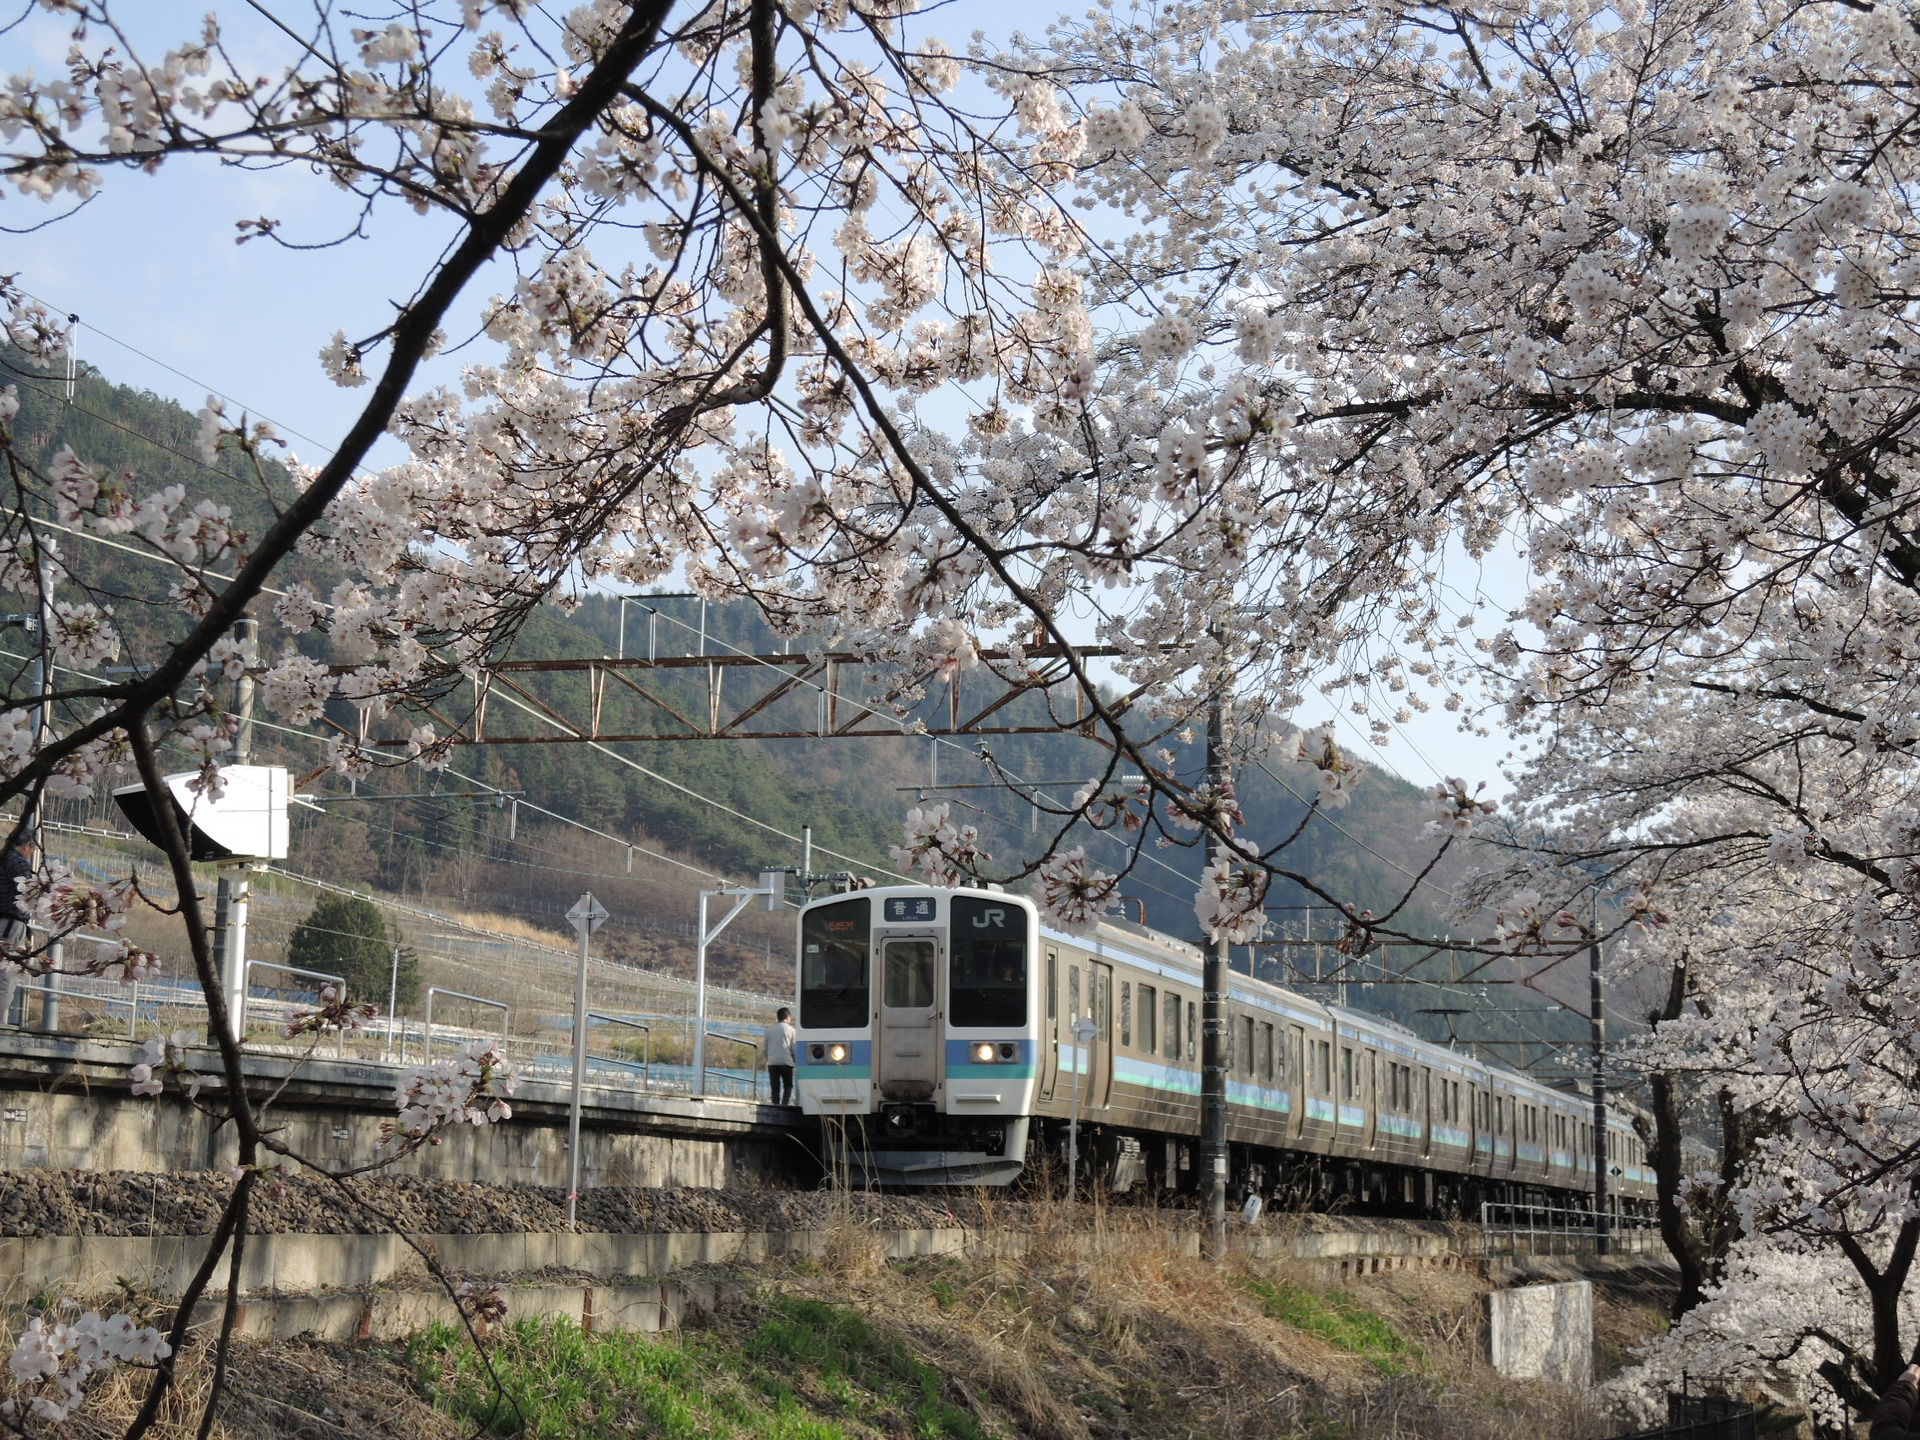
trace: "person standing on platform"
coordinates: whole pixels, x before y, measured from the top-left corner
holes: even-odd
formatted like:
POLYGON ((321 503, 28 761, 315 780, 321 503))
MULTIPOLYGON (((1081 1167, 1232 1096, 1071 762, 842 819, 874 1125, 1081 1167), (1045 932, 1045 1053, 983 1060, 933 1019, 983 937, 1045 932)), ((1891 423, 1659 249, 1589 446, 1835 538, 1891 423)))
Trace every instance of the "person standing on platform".
POLYGON ((792 1022, 790 1009, 784 1006, 777 1009, 775 1022, 765 1028, 764 1035, 767 1066, 774 1105, 791 1105, 793 1100, 796 1030, 792 1022))
MULTIPOLYGON (((29 911, 24 888, 34 873, 39 851, 33 840, 25 834, 17 834, 0 854, 0 943, 16 955, 24 955, 32 946, 29 911)), ((11 961, 0 961, 0 1025, 16 1025, 14 1011, 24 976, 21 966, 11 961)))

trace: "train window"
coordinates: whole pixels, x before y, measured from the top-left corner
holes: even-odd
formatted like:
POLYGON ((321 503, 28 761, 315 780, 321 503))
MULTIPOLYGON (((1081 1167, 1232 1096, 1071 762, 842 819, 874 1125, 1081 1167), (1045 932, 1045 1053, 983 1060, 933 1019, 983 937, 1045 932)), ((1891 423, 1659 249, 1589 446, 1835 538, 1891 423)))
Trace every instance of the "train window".
POLYGON ((1187 1057, 1190 1062, 1197 1057, 1197 1006, 1195 1002, 1189 1001, 1187 1005, 1187 1057))
POLYGON ((1319 1093, 1328 1095, 1332 1094, 1331 1063, 1331 1041, 1320 1041, 1319 1046, 1319 1093))
POLYGON ((1027 1024, 1027 991, 1026 912, 1011 904, 963 896, 953 898, 950 908, 949 1003, 948 1024, 961 1026, 1015 1027, 1027 1024))
POLYGON ((1139 1047, 1144 1054, 1153 1055, 1158 1052, 1158 1039, 1157 1014, 1158 994, 1155 987, 1140 985, 1139 990, 1139 1047))
POLYGON ((1132 1045, 1132 994, 1130 982, 1122 981, 1120 987, 1120 1009, 1121 1043, 1128 1046, 1132 1045))
POLYGON ((1340 1051, 1341 1089, 1341 1098, 1346 1099, 1354 1098, 1355 1080, 1352 1048, 1343 1046, 1340 1051))
POLYGON ((1056 1020, 1059 1014, 1058 999, 1058 957, 1056 951, 1048 950, 1046 954, 1046 1018, 1050 1021, 1056 1020))
POLYGON ((1452 1118, 1455 1123, 1460 1123, 1464 1117, 1461 1096, 1461 1085, 1457 1081, 1451 1083, 1452 1099, 1452 1118))
POLYGON ((1170 992, 1165 996, 1163 1036, 1164 1058, 1178 1061, 1181 1052, 1180 1039, 1181 1001, 1177 993, 1170 992))
POLYGON ((809 1030, 866 1026, 871 1019, 869 968, 872 900, 859 897, 807 911, 802 923, 800 992, 801 1025, 809 1030))
POLYGON ((1077 966, 1069 966, 1067 973, 1068 984, 1067 989, 1067 1002, 1069 1029, 1081 1015, 1081 972, 1077 966))
POLYGON ((1275 1027, 1271 1024, 1262 1024, 1262 1043, 1260 1068, 1261 1078, 1271 1083, 1275 1078, 1275 1027))
POLYGON ((1241 1037, 1244 1041, 1241 1059, 1241 1068, 1246 1075, 1253 1076, 1256 1072, 1256 1054, 1254 1041, 1255 1033, 1255 1022, 1252 1016, 1242 1016, 1241 1037))
POLYGON ((892 940, 885 945, 883 1003, 890 1008, 925 1009, 934 1005, 935 944, 930 940, 892 940))

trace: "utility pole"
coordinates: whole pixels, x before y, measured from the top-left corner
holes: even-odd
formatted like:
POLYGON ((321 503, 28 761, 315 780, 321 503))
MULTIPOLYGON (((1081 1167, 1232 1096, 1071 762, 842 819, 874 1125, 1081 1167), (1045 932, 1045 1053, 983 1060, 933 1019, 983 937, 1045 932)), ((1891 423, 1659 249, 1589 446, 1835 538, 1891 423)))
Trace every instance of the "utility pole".
POLYGON ((1590 917, 1591 939, 1589 950, 1592 1065, 1594 1193, 1596 1255, 1610 1254, 1611 1231, 1609 1214, 1606 1085, 1604 1065, 1605 1024, 1604 995, 1596 901, 1590 917))
POLYGON ((1096 1022, 1089 1016, 1082 1015, 1073 1021, 1070 1032, 1074 1043, 1074 1066, 1068 1146, 1068 1181, 1067 1202, 1072 1207, 1076 1199, 1078 1155, 1078 1138, 1082 1073, 1090 1068, 1086 1065, 1087 1048, 1097 1039, 1098 1029, 1096 1022))
POLYGON ((572 1066, 568 1151, 569 1171, 566 1220, 569 1232, 575 1228, 577 1199, 581 1173, 581 1126, 587 1030, 587 983, 590 937, 610 913, 587 891, 565 917, 576 927, 580 940, 573 1013, 572 1066))
POLYGON ((778 892, 768 877, 780 872, 762 872, 762 885, 754 887, 726 887, 699 891, 698 938, 696 958, 694 1031, 692 1049, 693 1074, 691 1092, 694 1098, 704 1099, 706 1095, 705 1045, 707 1021, 707 957, 709 945, 754 898, 775 896, 778 892), (721 897, 732 899, 733 905, 718 922, 709 926, 709 900, 721 897))
MULTIPOLYGON (((215 963, 228 998, 228 1009, 237 1041, 245 1040, 246 960, 246 934, 250 894, 250 871, 248 862, 222 863, 218 869, 213 944, 215 963)), ((233 683, 232 710, 239 723, 233 739, 233 764, 249 763, 253 733, 254 681, 245 673, 233 683)), ((244 646, 256 641, 257 621, 249 615, 236 619, 231 633, 235 642, 244 646)), ((209 1043, 217 1043, 218 1037, 209 1030, 209 1043)))
MULTIPOLYGON (((38 547, 38 645, 32 673, 37 698, 36 737, 43 744, 52 734, 54 721, 52 702, 55 683, 51 634, 54 617, 54 576, 48 552, 49 541, 43 540, 38 547)), ((64 961, 64 946, 56 941, 48 949, 41 1014, 41 1031, 54 1034, 59 1028, 60 998, 60 968, 64 961)), ((35 798, 27 837, 38 847, 41 864, 47 863, 44 830, 44 798, 35 798)), ((67 402, 72 403, 75 359, 71 340, 68 350, 67 402)), ((21 995, 21 1022, 24 1030, 26 1018, 26 999, 21 995)))
POLYGON ((383 1054, 385 1058, 391 1059, 397 1012, 397 984, 401 950, 398 945, 391 947, 391 966, 386 1041, 383 1054))
MULTIPOLYGON (((1231 962, 1226 940, 1218 939, 1209 946, 1204 960, 1202 1046, 1201 1180, 1206 1218, 1205 1239, 1209 1258, 1222 1261, 1226 1253, 1226 1198, 1229 1164, 1227 1086, 1227 997, 1231 962)), ((1216 799, 1224 794, 1230 779, 1225 743, 1226 671, 1222 655, 1225 636, 1218 626, 1213 627, 1217 676, 1208 714, 1206 765, 1208 782, 1216 799)), ((1213 863, 1224 864, 1230 855, 1226 846, 1216 838, 1213 848, 1213 863)))

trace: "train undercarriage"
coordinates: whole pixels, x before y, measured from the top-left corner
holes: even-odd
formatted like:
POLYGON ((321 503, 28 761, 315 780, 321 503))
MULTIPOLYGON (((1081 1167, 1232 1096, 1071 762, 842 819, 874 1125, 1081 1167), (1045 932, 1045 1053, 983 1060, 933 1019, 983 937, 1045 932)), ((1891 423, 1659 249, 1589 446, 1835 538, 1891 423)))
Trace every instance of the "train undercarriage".
MULTIPOLYGON (((1237 1209, 1257 1194, 1265 1204, 1288 1209, 1325 1210, 1426 1219, 1479 1219, 1483 1203, 1561 1207, 1575 1211, 1592 1210, 1592 1190, 1555 1187, 1539 1181, 1513 1181, 1276 1148, 1232 1144, 1230 1148, 1228 1202, 1237 1209)), ((1202 1188, 1198 1138, 1134 1133, 1098 1125, 1082 1125, 1079 1137, 1079 1183, 1112 1195, 1169 1203, 1196 1201, 1202 1188)), ((1067 1125, 1038 1119, 1029 1138, 1029 1170, 1064 1176, 1068 1147, 1067 1125)), ((1610 1198, 1609 1213, 1651 1220, 1653 1203, 1616 1194, 1610 1198)))
MULTIPOLYGON (((968 1117, 939 1114, 931 1105, 889 1105, 880 1114, 822 1118, 823 1163, 829 1182, 862 1187, 1025 1186, 1064 1188, 1068 1168, 1069 1126, 1045 1117, 968 1117)), ((1227 1197, 1236 1210, 1257 1194, 1265 1204, 1287 1209, 1326 1210, 1427 1219, 1479 1219, 1482 1203, 1591 1209, 1592 1193, 1533 1182, 1507 1181, 1358 1159, 1236 1144, 1232 1146, 1227 1197)), ((1200 1194, 1199 1141, 1090 1123, 1079 1128, 1076 1173, 1080 1189, 1138 1202, 1191 1204, 1200 1194)), ((1614 1215, 1651 1217, 1651 1202, 1614 1196, 1609 1208, 1614 1215)))

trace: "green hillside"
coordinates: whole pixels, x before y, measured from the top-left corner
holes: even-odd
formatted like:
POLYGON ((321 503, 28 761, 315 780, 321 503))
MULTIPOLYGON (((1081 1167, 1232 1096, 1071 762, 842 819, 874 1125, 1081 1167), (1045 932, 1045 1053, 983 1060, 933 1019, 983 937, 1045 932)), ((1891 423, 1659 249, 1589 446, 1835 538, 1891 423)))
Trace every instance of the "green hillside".
MULTIPOLYGON (((800 860, 791 836, 812 825, 818 869, 883 874, 908 806, 940 799, 977 827, 999 873, 1013 873, 1053 835, 1053 825, 1023 795, 996 788, 984 754, 1058 803, 1105 767, 1106 750, 1077 734, 994 736, 939 752, 927 737, 734 741, 690 738, 610 746, 629 763, 579 744, 520 744, 462 749, 446 776, 401 769, 373 777, 354 798, 334 776, 313 778, 325 810, 296 816, 297 868, 324 878, 507 910, 552 925, 586 877, 637 921, 614 947, 635 961, 673 965, 684 948, 687 872, 646 859, 644 850, 667 851, 705 868, 742 875, 800 860), (616 838, 607 842, 540 821, 534 805, 563 814, 616 838)), ((19 386, 18 445, 30 464, 44 465, 64 446, 125 476, 142 492, 173 483, 231 507, 236 527, 257 535, 290 489, 284 470, 205 465, 195 452, 196 418, 163 397, 121 386, 83 366, 75 396, 0 351, 0 375, 19 386)), ((1286 853, 1285 863, 1359 908, 1389 911, 1430 852, 1417 789, 1371 769, 1347 810, 1313 819, 1286 853)), ((169 568, 125 551, 69 539, 70 563, 99 599, 112 604, 127 639, 121 663, 145 664, 185 631, 186 616, 168 600, 169 568)), ((1423 987, 1361 984, 1381 970, 1375 957, 1348 967, 1349 998, 1398 1016, 1427 1034, 1578 1037, 1578 1027, 1539 1008, 1458 1020, 1421 1012, 1462 1006, 1460 997, 1423 987)), ((652 642, 661 656, 727 651, 772 654, 784 645, 749 606, 654 596, 652 642)), ((1128 911, 1169 932, 1197 939, 1191 895, 1205 856, 1195 845, 1148 846, 1124 886, 1128 911)), ((570 610, 542 609, 514 642, 512 658, 526 660, 615 655, 622 643, 619 600, 595 595, 570 610)), ((1303 786, 1260 768, 1237 777, 1250 838, 1265 848, 1300 827, 1303 786)), ((745 926, 715 963, 737 983, 778 984, 785 970, 781 932, 772 918, 745 926)), ((1303 890, 1281 883, 1270 898, 1279 937, 1326 939, 1336 917, 1303 890)), ((1236 951, 1236 966, 1288 981, 1340 963, 1329 950, 1236 951)), ((320 765, 322 735, 292 736, 261 727, 255 757, 309 775, 320 765)), ((654 672, 648 683, 684 717, 705 713, 707 667, 654 672)), ((658 708, 611 684, 603 697, 603 724, 642 732, 672 726, 658 708)), ((535 696, 576 714, 589 706, 585 675, 517 676, 535 696)), ((1401 912, 1408 928, 1442 935, 1449 865, 1401 912)), ((761 720, 806 733, 818 722, 814 694, 798 691, 764 710, 761 720)), ((1127 858, 1122 841, 1082 826, 1066 837, 1107 869, 1127 858)), ((497 703, 488 717, 494 733, 554 733, 497 703)), ((644 654, 650 639, 646 609, 627 605, 625 653, 644 654)), ((1046 701, 1030 694, 1000 712, 1012 724, 1046 724, 1046 701)), ((848 687, 885 711, 884 677, 851 677, 848 687)), ((719 683, 757 694, 768 673, 733 669, 719 683)), ((303 557, 288 570, 325 591, 336 579, 303 557)), ((61 803, 74 818, 112 819, 101 799, 61 803)), ((442 719, 464 720, 471 695, 455 692, 439 705, 442 719)), ((1193 744, 1178 751, 1183 775, 1198 780, 1204 757, 1193 744)), ((10 695, 24 691, 23 662, 0 661, 10 695)), ((328 718, 344 729, 355 723, 352 707, 337 702, 328 718)), ((1425 968, 1436 978, 1456 973, 1445 954, 1425 968)), ((945 694, 921 698, 918 713, 931 717, 945 694)), ((0 646, 19 655, 27 648, 18 634, 0 646)), ((26 597, 3 596, 0 603, 18 611, 26 597)))

